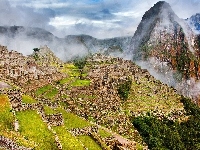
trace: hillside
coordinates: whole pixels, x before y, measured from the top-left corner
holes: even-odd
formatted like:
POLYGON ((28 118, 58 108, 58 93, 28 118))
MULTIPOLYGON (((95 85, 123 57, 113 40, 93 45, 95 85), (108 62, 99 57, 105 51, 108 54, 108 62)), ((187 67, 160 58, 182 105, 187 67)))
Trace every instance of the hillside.
MULTIPOLYGON (((155 76, 164 76, 163 81, 161 77, 160 79, 164 82, 165 79, 169 79, 167 84, 176 88, 178 92, 193 99, 195 103, 199 104, 199 91, 194 93, 193 91, 194 89, 193 87, 197 87, 198 82, 199 78, 199 71, 200 67, 199 62, 199 44, 198 34, 196 36, 185 20, 179 18, 174 12, 171 8, 169 4, 163 1, 157 3, 144 14, 142 20, 139 25, 131 41, 130 52, 128 53, 133 55, 133 60, 141 62, 141 61, 146 62, 142 64, 149 64, 142 67, 150 69, 153 69, 157 74, 154 73, 155 76), (188 84, 189 81, 192 84, 188 84)), ((196 91, 200 89, 195 89, 196 91)))
MULTIPOLYGON (((133 149, 147 148, 146 142, 133 125, 132 122, 133 117, 145 116, 152 113, 161 119, 166 117, 172 121, 184 121, 187 117, 180 96, 176 94, 175 90, 162 83, 149 74, 147 70, 142 69, 130 61, 108 56, 97 54, 87 57, 85 66, 82 73, 83 78, 80 80, 80 70, 71 63, 63 63, 59 61, 47 47, 41 47, 37 53, 39 59, 35 60, 29 56, 28 58, 20 54, 12 54, 15 52, 10 52, 4 47, 2 47, 3 59, 1 59, 1 70, 6 70, 0 74, 5 78, 1 78, 1 92, 0 97, 2 117, 0 123, 1 128, 0 133, 0 146, 8 148, 14 146, 14 149, 22 149, 19 146, 38 149, 110 149, 122 148, 133 149), (13 77, 17 77, 16 72, 11 71, 2 63, 15 61, 15 68, 22 68, 17 65, 21 64, 23 71, 21 75, 23 78, 23 72, 27 72, 24 76, 28 79, 20 82, 15 81, 13 77), (24 68, 31 59, 31 67, 35 67, 36 70, 43 73, 40 78, 35 78, 30 75, 30 66, 24 68), (53 69, 56 70, 50 77, 48 72, 53 69), (9 54, 14 56, 8 58, 9 54)), ((9 67, 13 67, 11 62, 9 67)))

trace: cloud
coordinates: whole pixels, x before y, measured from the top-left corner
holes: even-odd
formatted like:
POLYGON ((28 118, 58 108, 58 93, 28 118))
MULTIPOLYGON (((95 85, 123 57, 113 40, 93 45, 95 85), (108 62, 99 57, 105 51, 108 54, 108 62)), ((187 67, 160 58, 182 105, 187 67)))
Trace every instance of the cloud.
MULTIPOLYGON (((0 3, 1 7, 0 18, 1 25, 26 25, 40 27, 52 32, 58 36, 63 37, 67 34, 88 34, 95 37, 100 38, 104 38, 118 36, 133 35, 137 27, 141 20, 144 13, 159 0, 147 0, 143 1, 133 0, 78 0, 28 0, 1 0, 0 3)), ((200 10, 200 2, 197 0, 165 0, 170 4, 177 15, 182 18, 187 18, 196 13, 200 10)))

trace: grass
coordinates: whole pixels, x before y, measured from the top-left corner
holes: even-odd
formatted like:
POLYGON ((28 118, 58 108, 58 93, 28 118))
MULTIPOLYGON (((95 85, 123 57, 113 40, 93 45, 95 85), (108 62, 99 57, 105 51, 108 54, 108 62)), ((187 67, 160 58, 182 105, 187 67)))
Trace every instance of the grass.
POLYGON ((89 86, 90 84, 90 80, 82 80, 78 79, 74 81, 71 85, 72 86, 89 86))
POLYGON ((63 95, 62 94, 62 98, 69 98, 69 95, 65 95, 67 94, 63 95))
POLYGON ((3 131, 8 129, 9 130, 13 130, 13 127, 14 117, 11 111, 10 112, 11 108, 9 102, 9 98, 8 100, 7 96, 4 95, 0 95, 0 132, 4 132, 3 131))
POLYGON ((100 128, 98 131, 98 134, 103 138, 110 137, 112 134, 108 132, 107 132, 103 129, 100 128))
POLYGON ((37 112, 33 110, 25 110, 27 111, 17 112, 16 111, 16 115, 18 120, 20 124, 20 128, 19 130, 22 135, 28 140, 34 141, 37 145, 35 148, 35 150, 44 150, 48 149, 49 150, 53 150, 57 149, 57 147, 55 143, 55 139, 54 138, 53 133, 50 132, 47 127, 47 124, 44 123, 37 112))
POLYGON ((43 94, 48 91, 52 89, 52 86, 51 85, 48 85, 44 86, 36 90, 36 96, 42 95, 43 94))
POLYGON ((66 130, 64 126, 56 126, 58 127, 53 127, 54 131, 56 131, 57 136, 58 135, 60 142, 61 140, 62 148, 65 150, 84 150, 84 149, 83 145, 79 142, 77 138, 71 135, 71 133, 70 133, 66 130))
POLYGON ((64 64, 62 70, 61 68, 61 72, 69 74, 73 72, 75 70, 76 72, 77 68, 71 63, 66 63, 68 64, 64 64))
POLYGON ((78 136, 78 138, 88 149, 89 150, 102 150, 102 148, 89 136, 78 136))
POLYGON ((28 95, 22 95, 22 102, 25 103, 36 103, 37 101, 30 96, 28 95))
POLYGON ((46 98, 52 99, 58 94, 58 90, 56 88, 52 88, 51 91, 47 91, 47 93, 43 96, 46 98))
POLYGON ((89 126, 91 126, 91 124, 85 120, 77 116, 72 113, 67 112, 64 110, 60 108, 59 111, 62 113, 64 120, 65 127, 68 129, 79 128, 83 128, 89 126))
POLYGON ((61 79, 59 82, 59 84, 63 85, 64 84, 68 83, 71 79, 72 78, 66 77, 68 78, 61 79))
POLYGON ((28 147, 34 147, 34 142, 28 141, 19 133, 14 131, 14 125, 13 127, 14 118, 13 113, 9 110, 11 110, 8 97, 5 95, 0 95, 0 135, 2 135, 6 137, 15 141, 18 145, 28 147))
POLYGON ((46 105, 44 105, 44 111, 46 115, 51 114, 55 114, 59 112, 59 111, 53 109, 46 105))
POLYGON ((146 81, 148 79, 142 78, 140 84, 136 84, 136 82, 132 82, 132 86, 128 99, 124 104, 124 109, 137 112, 135 111, 141 111, 139 112, 145 111, 145 112, 150 110, 159 109, 165 112, 168 112, 173 109, 178 110, 183 109, 183 106, 181 102, 180 101, 180 96, 179 96, 173 91, 164 92, 163 94, 160 93, 161 89, 159 89, 159 84, 153 83, 146 81), (156 93, 153 92, 152 89, 156 90, 156 88, 158 92, 156 93))

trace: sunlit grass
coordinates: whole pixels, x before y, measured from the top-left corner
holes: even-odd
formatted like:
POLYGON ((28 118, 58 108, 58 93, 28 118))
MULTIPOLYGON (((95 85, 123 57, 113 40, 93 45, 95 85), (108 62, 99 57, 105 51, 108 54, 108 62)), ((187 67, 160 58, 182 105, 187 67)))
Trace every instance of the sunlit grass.
POLYGON ((91 124, 85 120, 77 116, 72 113, 67 112, 64 110, 60 108, 59 110, 62 114, 64 119, 64 123, 67 129, 78 128, 83 128, 89 126, 91 126, 91 124))
POLYGON ((74 81, 71 85, 72 86, 89 86, 90 84, 90 80, 82 80, 78 79, 74 81))
POLYGON ((62 148, 65 150, 84 150, 84 147, 83 146, 77 138, 71 135, 72 134, 68 132, 64 126, 56 126, 58 127, 53 127, 53 128, 56 132, 57 136, 58 135, 60 142, 61 140, 62 148))
POLYGON ((108 132, 103 129, 100 128, 98 131, 98 134, 103 138, 110 137, 112 134, 108 132))
POLYGON ((11 111, 11 110, 8 97, 5 95, 0 95, 0 135, 2 135, 8 138, 13 140, 19 145, 29 147, 33 147, 34 143, 32 141, 28 141, 22 136, 17 132, 14 131, 14 127, 13 125, 14 121, 14 117, 12 112, 11 111))
POLYGON ((22 102, 25 103, 36 103, 37 101, 30 96, 28 95, 22 95, 22 102))
POLYGON ((60 82, 58 83, 62 85, 67 83, 72 79, 68 77, 66 78, 65 78, 59 81, 60 82))
POLYGON ((102 148, 89 136, 78 136, 78 138, 88 149, 89 150, 102 150, 102 148))
POLYGON ((52 89, 52 86, 51 85, 48 85, 44 86, 36 90, 36 95, 38 96, 43 94, 48 91, 52 89))
POLYGON ((138 84, 135 82, 132 83, 132 87, 130 91, 130 93, 128 99, 124 104, 124 109, 134 111, 138 111, 142 112, 145 111, 145 112, 150 110, 159 109, 165 112, 169 112, 169 111, 174 109, 177 110, 183 109, 183 106, 181 102, 180 101, 180 96, 179 96, 172 90, 168 92, 163 92, 161 93, 162 90, 158 88, 160 86, 155 83, 153 83, 144 80, 146 80, 147 79, 141 79, 141 83, 139 84, 138 84), (157 88, 157 93, 154 93, 153 90, 156 90, 157 88))
POLYGON ((13 127, 14 117, 11 111, 11 107, 10 106, 8 97, 4 95, 0 95, 0 131, 3 132, 5 130, 10 129, 8 130, 13 130, 13 127))
POLYGON ((50 106, 44 105, 43 108, 44 106, 44 111, 46 115, 51 114, 55 114, 60 112, 56 109, 56 110, 49 107, 50 106))
POLYGON ((47 92, 45 92, 47 93, 43 96, 49 99, 51 99, 55 97, 58 93, 58 90, 55 88, 53 88, 47 92))
POLYGON ((36 142, 37 145, 38 146, 34 148, 37 150, 43 150, 41 149, 47 150, 45 149, 52 150, 57 149, 57 146, 56 146, 53 134, 48 130, 47 126, 48 125, 44 123, 39 115, 36 111, 32 110, 25 110, 27 111, 17 112, 16 113, 17 119, 18 119, 20 124, 20 128, 19 130, 22 135, 25 136, 25 137, 28 141, 29 139, 36 142))

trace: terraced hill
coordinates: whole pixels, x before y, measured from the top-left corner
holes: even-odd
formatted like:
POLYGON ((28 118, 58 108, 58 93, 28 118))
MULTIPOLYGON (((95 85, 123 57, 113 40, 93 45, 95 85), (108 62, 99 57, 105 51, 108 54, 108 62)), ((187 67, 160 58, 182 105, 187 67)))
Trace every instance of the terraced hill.
MULTIPOLYGON (((159 81, 154 79, 146 70, 141 69, 136 65, 130 61, 124 60, 120 58, 115 58, 96 54, 87 58, 87 62, 83 70, 83 78, 80 79, 80 70, 71 63, 66 63, 61 65, 55 65, 57 72, 64 74, 62 80, 56 77, 52 77, 59 80, 43 83, 34 88, 30 88, 26 90, 18 85, 18 89, 12 87, 2 88, 0 100, 0 112, 2 115, 0 123, 1 128, 0 133, 1 137, 0 142, 1 147, 7 148, 16 147, 13 149, 21 149, 25 147, 28 149, 100 149, 114 149, 118 148, 135 149, 147 149, 147 146, 142 138, 132 123, 133 116, 139 116, 147 114, 151 112, 161 118, 166 116, 173 120, 185 120, 185 114, 183 105, 180 101, 180 97, 173 88, 170 88, 159 81), (131 80, 130 89, 127 93, 128 97, 124 98, 119 94, 119 87, 131 80)), ((29 86, 35 86, 34 82, 30 82, 29 86)), ((53 64, 54 59, 49 63, 53 64)), ((6 80, 1 81, 6 83, 6 80)), ((57 74, 51 74, 56 76, 57 74)))

